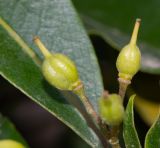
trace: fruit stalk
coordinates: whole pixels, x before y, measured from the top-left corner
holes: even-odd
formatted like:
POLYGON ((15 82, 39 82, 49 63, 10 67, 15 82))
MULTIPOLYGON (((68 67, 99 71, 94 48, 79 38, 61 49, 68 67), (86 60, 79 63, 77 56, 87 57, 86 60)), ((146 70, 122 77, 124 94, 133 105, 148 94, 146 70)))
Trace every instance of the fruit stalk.
POLYGON ((119 95, 121 96, 122 102, 123 102, 128 85, 132 82, 129 80, 125 80, 121 78, 118 78, 119 84, 119 95))
POLYGON ((95 121, 95 122, 99 124, 100 120, 100 118, 94 109, 91 103, 88 98, 87 98, 85 94, 84 85, 81 83, 80 85, 76 87, 73 91, 80 99, 85 107, 87 112, 95 121))

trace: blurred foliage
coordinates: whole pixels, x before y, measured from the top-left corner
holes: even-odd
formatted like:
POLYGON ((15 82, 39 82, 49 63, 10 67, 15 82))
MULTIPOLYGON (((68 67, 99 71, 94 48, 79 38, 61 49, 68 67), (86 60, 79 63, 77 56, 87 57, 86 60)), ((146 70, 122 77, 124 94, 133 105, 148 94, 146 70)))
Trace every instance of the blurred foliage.
POLYGON ((160 44, 159 40, 160 30, 159 31, 160 20, 158 19, 160 15, 160 2, 156 0, 149 1, 143 0, 139 1, 139 0, 130 1, 126 0, 122 1, 112 0, 76 0, 72 0, 78 10, 82 16, 82 18, 88 29, 90 32, 100 35, 113 47, 120 50, 129 40, 134 23, 136 18, 142 18, 142 25, 140 29, 139 37, 138 38, 140 47, 142 54, 142 65, 141 70, 145 72, 156 74, 160 74, 160 44))
POLYGON ((14 140, 14 141, 24 145, 26 148, 28 147, 28 144, 26 142, 18 132, 13 124, 5 117, 3 117, 0 113, 0 140, 14 140))

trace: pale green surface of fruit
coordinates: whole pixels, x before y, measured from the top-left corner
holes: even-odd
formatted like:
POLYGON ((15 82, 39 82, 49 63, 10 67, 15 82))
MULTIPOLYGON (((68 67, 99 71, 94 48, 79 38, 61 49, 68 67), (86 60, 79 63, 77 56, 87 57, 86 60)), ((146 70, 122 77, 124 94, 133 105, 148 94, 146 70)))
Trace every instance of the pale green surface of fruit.
POLYGON ((49 83, 59 89, 64 90, 72 90, 74 85, 77 83, 78 83, 79 79, 78 72, 76 67, 74 63, 66 56, 62 54, 51 54, 51 55, 45 58, 43 63, 42 66, 42 71, 45 78, 49 83))
POLYGON ((119 73, 119 77, 122 78, 129 80, 131 80, 133 76, 137 73, 140 68, 141 60, 141 54, 139 48, 135 45, 129 44, 125 46, 121 51, 117 59, 116 65, 119 73))
POLYGON ((8 140, 0 140, 0 148, 25 148, 22 144, 16 141, 7 139, 8 140))
POLYGON ((120 79, 121 78, 125 80, 131 80, 133 76, 137 73, 140 68, 141 62, 141 54, 139 49, 136 44, 137 40, 138 33, 141 20, 142 19, 136 19, 136 21, 133 31, 131 39, 129 44, 124 47, 120 52, 116 62, 116 66, 118 70, 119 74, 118 74, 120 79))
POLYGON ((114 125, 118 125, 122 122, 124 114, 124 108, 122 103, 121 98, 119 95, 115 94, 112 94, 110 95, 106 98, 101 98, 99 101, 99 108, 100 114, 102 118, 104 121, 105 122, 109 125, 114 126, 114 125))

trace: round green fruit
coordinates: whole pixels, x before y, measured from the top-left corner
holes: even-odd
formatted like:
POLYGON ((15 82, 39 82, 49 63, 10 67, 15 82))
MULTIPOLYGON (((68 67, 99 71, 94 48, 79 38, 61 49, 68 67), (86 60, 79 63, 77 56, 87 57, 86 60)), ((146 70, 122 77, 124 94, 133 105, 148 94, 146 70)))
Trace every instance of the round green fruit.
POLYGON ((115 94, 111 94, 106 98, 101 98, 99 101, 99 108, 100 116, 102 117, 103 121, 107 123, 109 125, 113 126, 118 125, 122 122, 124 114, 124 108, 122 103, 121 98, 119 95, 115 94))
POLYGON ((49 83, 59 89, 64 90, 72 90, 74 84, 76 84, 79 80, 78 72, 76 67, 74 63, 66 56, 62 54, 54 54, 46 58, 45 59, 42 65, 42 71, 45 78, 49 83))

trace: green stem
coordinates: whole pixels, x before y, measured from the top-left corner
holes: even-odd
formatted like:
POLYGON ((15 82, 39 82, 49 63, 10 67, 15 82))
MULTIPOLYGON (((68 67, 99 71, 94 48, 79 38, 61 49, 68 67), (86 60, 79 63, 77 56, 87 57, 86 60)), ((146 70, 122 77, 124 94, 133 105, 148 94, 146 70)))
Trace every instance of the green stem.
POLYGON ((132 35, 130 42, 131 45, 136 45, 137 38, 140 25, 141 21, 142 20, 138 18, 137 20, 136 18, 136 21, 132 35))
POLYGON ((51 54, 49 51, 41 41, 38 36, 35 36, 33 40, 34 40, 35 44, 37 45, 44 56, 46 58, 52 55, 51 54))

